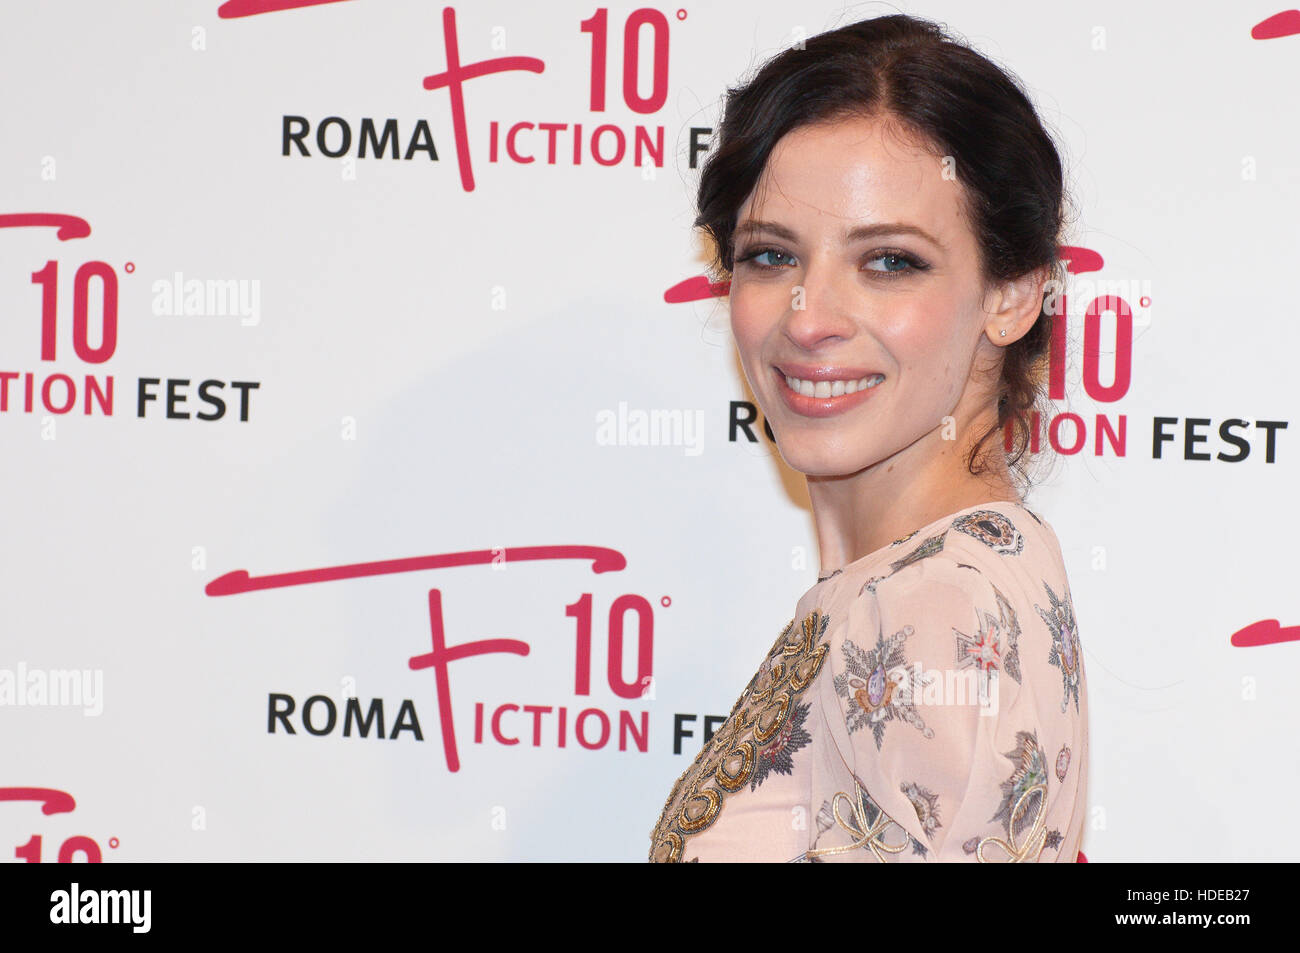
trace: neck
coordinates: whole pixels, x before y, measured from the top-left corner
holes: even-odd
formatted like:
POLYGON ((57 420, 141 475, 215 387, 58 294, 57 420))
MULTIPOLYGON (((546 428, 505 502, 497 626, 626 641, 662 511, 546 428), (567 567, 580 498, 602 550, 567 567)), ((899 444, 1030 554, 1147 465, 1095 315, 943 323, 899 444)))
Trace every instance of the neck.
POLYGON ((997 434, 985 442, 984 474, 972 475, 966 466, 976 438, 997 420, 995 410, 958 429, 972 437, 967 441, 942 439, 942 428, 936 428, 893 455, 853 474, 832 477, 808 476, 807 481, 819 546, 822 576, 882 548, 918 528, 950 514, 988 501, 1021 501, 1001 452, 1001 442, 997 434))

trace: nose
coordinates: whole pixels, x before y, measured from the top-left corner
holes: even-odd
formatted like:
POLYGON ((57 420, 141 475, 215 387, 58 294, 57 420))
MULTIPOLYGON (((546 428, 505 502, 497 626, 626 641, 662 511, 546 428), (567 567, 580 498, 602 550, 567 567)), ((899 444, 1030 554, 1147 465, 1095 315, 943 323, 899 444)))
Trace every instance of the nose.
POLYGON ((791 288, 791 305, 785 316, 784 329, 786 336, 803 350, 812 352, 853 337, 857 327, 857 308, 862 304, 855 292, 856 275, 845 264, 826 261, 812 261, 804 270, 801 283, 791 288))

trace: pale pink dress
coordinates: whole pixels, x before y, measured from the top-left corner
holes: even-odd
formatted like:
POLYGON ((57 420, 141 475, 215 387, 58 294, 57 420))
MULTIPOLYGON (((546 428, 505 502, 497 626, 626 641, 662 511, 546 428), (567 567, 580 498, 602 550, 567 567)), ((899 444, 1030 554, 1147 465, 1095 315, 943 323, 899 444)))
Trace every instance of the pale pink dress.
POLYGON ((1086 683, 1071 595, 1058 539, 1049 524, 1019 503, 988 502, 948 515, 818 581, 797 603, 796 613, 721 727, 675 784, 651 836, 651 861, 1075 861, 1080 853, 1086 807, 1088 744, 1086 683))

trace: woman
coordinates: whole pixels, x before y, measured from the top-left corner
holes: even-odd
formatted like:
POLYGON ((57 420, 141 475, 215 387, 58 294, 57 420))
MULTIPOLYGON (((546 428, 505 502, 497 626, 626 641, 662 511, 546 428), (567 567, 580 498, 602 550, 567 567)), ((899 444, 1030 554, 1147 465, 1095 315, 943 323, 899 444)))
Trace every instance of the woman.
POLYGON ((1021 502, 1031 413, 1041 401, 1065 198, 1060 157, 1025 94, 1007 73, 927 22, 899 14, 851 24, 781 53, 727 98, 721 128, 700 179, 697 222, 716 242, 715 274, 729 279, 732 328, 746 376, 787 464, 807 476, 823 571, 719 730, 673 788, 652 837, 651 860, 1076 861, 1083 832, 1088 760, 1086 687, 1068 580, 1055 532, 1021 502))

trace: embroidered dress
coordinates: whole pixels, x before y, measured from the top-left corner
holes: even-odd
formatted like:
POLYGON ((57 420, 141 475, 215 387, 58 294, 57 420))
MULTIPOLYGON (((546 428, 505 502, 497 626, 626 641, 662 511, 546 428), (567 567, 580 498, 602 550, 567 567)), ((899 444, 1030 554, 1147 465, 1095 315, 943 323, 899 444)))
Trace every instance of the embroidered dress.
POLYGON ((1088 764, 1087 695, 1078 631, 1059 541, 1049 524, 1019 503, 988 502, 948 515, 822 578, 799 600, 795 613, 722 725, 675 784, 651 836, 651 861, 940 861, 1010 862, 1076 861, 1083 832, 1088 764))

